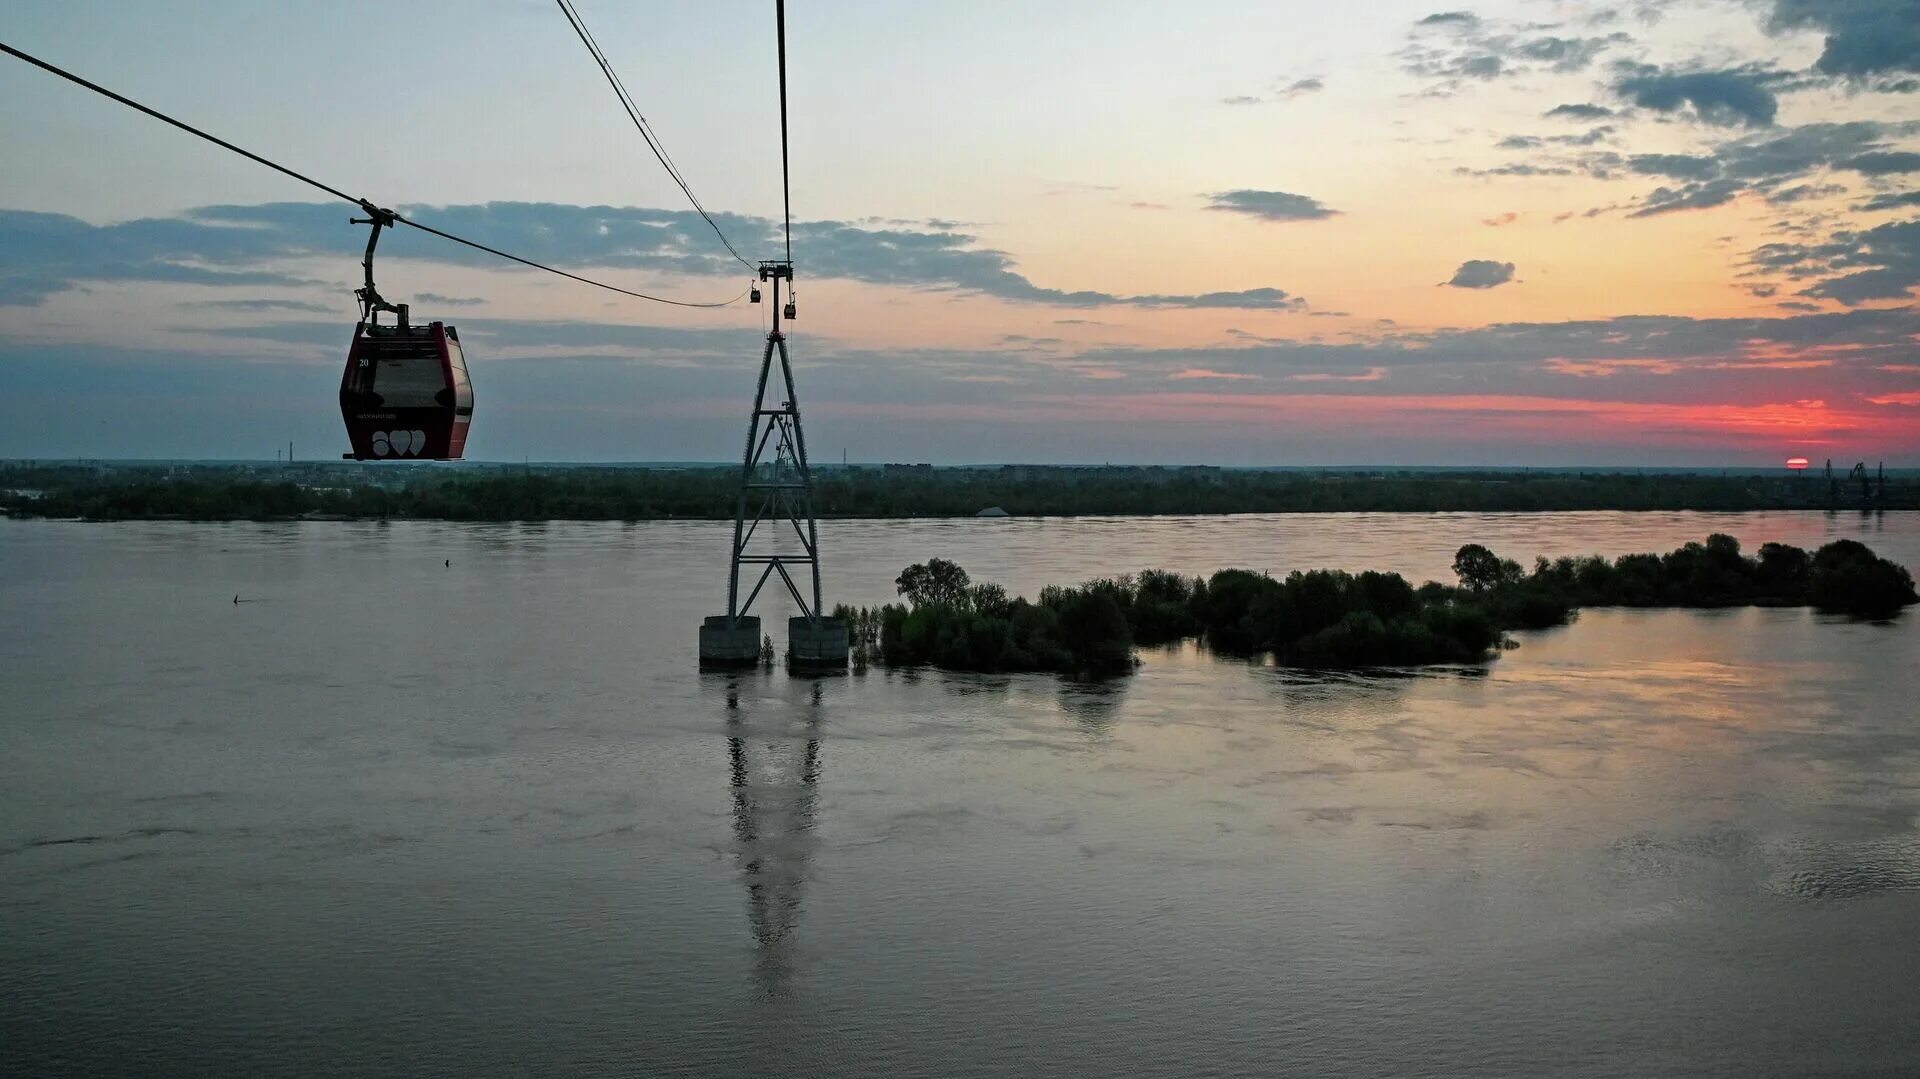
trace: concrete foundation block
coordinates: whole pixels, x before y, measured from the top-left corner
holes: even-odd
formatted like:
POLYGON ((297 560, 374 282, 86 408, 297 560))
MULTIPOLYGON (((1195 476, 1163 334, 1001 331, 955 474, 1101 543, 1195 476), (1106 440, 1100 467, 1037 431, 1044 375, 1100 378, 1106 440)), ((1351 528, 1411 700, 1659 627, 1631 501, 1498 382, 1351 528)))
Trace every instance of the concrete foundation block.
POLYGON ((807 670, 844 670, 848 661, 850 642, 849 631, 844 621, 830 618, 811 620, 804 617, 789 618, 789 632, 787 657, 790 668, 807 670))
POLYGON ((717 615, 706 617, 699 631, 699 656, 702 666, 727 666, 750 667, 759 664, 762 638, 760 619, 756 616, 736 616, 717 615))

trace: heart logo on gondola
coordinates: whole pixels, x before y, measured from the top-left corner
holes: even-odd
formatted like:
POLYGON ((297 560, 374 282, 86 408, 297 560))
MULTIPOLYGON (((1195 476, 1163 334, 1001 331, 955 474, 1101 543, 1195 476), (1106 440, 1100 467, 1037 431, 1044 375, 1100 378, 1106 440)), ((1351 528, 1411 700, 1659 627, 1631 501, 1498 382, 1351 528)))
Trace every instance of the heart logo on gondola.
POLYGON ((370 436, 372 452, 376 457, 403 456, 424 452, 427 444, 427 433, 422 430, 396 430, 391 432, 377 431, 370 436))

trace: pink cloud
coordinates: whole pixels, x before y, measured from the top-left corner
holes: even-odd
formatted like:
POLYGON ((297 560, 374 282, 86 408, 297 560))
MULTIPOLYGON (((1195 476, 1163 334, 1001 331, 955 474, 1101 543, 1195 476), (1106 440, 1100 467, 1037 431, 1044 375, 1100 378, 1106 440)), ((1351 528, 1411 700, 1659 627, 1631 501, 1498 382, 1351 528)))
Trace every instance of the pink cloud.
POLYGON ((1604 378, 1628 371, 1639 371, 1659 375, 1670 375, 1691 370, 1799 370, 1831 368, 1835 361, 1828 359, 1763 359, 1728 361, 1694 362, 1683 360, 1638 358, 1624 359, 1576 360, 1552 358, 1545 362, 1546 369, 1555 373, 1581 378, 1604 378))
POLYGON ((1552 372, 1578 378, 1602 378, 1611 377, 1624 371, 1644 371, 1655 374, 1671 374, 1681 370, 1683 365, 1668 360, 1636 359, 1569 360, 1561 358, 1550 358, 1545 363, 1545 367, 1552 372))
POLYGON ((1292 382, 1376 382, 1384 379, 1386 370, 1382 367, 1369 367, 1366 372, 1359 374, 1342 374, 1322 372, 1305 373, 1288 376, 1287 381, 1292 382))
POLYGON ((1251 373, 1221 372, 1205 368, 1187 368, 1166 376, 1172 380, 1261 380, 1261 375, 1251 373))

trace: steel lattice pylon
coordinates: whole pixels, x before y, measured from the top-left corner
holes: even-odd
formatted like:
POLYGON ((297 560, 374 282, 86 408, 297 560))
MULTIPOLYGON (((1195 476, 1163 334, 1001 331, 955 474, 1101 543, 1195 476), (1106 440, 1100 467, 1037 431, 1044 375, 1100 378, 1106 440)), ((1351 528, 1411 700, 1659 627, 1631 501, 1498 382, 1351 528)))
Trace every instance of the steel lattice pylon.
MULTIPOLYGON (((817 526, 805 442, 786 338, 781 331, 780 281, 792 279, 791 262, 761 262, 758 277, 771 282, 773 322, 766 342, 746 438, 736 510, 730 570, 728 610, 729 622, 747 614, 764 585, 777 573, 809 623, 817 623, 823 615, 817 526), (753 541, 764 523, 781 539, 790 527, 804 553, 778 552, 752 553, 753 541), (785 398, 777 407, 767 408, 767 391, 776 355, 785 398), (762 566, 744 601, 740 596, 742 566, 762 566), (788 570, 804 564, 810 573, 810 599, 788 570)), ((794 317, 790 301, 785 310, 787 317, 794 317)))

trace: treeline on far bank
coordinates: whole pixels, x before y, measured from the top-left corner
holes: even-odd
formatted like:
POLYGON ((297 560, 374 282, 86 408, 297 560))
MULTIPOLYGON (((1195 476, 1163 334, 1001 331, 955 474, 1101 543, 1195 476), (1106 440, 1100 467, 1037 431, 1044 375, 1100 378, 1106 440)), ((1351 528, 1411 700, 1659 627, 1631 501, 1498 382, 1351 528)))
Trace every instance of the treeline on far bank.
MULTIPOLYGON (((1012 466, 1004 468, 819 468, 814 472, 816 512, 825 517, 967 517, 994 506, 1016 516, 1210 514, 1276 512, 1472 512, 1582 510, 1682 510, 1727 511, 1787 508, 1920 508, 1920 483, 1901 478, 1881 488, 1831 487, 1821 479, 1705 474, 1434 471, 1322 472, 1150 467, 1064 468, 1012 466)), ((740 483, 737 467, 662 468, 343 465, 330 463, 280 468, 261 466, 107 466, 0 465, 0 510, 14 515, 95 519, 267 520, 307 516, 481 521, 731 519, 740 483)))
POLYGON ((1664 555, 1539 559, 1529 571, 1475 543, 1460 547, 1454 562, 1458 585, 1430 582, 1416 588, 1397 573, 1299 570, 1281 578, 1231 568, 1201 579, 1160 571, 1043 589, 1036 601, 1010 596, 998 585, 973 583, 963 568, 941 558, 906 568, 895 583, 906 603, 834 611, 850 625, 855 664, 924 665, 963 671, 1048 671, 1099 675, 1125 673, 1135 666, 1134 647, 1199 637, 1217 652, 1244 655, 1272 654, 1283 665, 1324 668, 1478 663, 1489 659, 1506 641, 1506 631, 1566 625, 1582 606, 1678 607, 1805 606, 1881 620, 1920 600, 1908 571, 1853 540, 1834 541, 1814 552, 1770 542, 1748 557, 1733 537, 1717 534, 1664 555))

